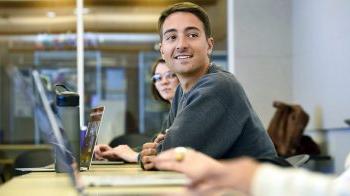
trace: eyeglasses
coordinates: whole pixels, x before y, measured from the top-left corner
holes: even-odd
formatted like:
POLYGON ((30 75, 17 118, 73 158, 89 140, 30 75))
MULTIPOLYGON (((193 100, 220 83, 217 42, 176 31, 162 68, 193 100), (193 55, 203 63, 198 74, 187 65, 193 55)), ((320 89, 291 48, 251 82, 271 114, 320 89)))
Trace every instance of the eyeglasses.
POLYGON ((175 73, 168 71, 170 72, 166 72, 162 74, 154 74, 152 77, 153 84, 154 83, 156 83, 161 81, 163 77, 168 80, 176 78, 176 74, 175 73))

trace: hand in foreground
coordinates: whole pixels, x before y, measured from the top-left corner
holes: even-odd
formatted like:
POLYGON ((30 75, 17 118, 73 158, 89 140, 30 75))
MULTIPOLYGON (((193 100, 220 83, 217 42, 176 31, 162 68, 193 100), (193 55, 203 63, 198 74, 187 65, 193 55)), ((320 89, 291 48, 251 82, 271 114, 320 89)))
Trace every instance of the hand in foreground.
POLYGON ((219 162, 204 154, 188 149, 180 152, 173 149, 164 152, 157 156, 154 160, 155 167, 161 170, 168 170, 177 171, 183 173, 191 179, 191 183, 189 188, 200 192, 202 191, 223 188, 231 188, 248 193, 249 193, 250 188, 253 177, 259 165, 251 159, 245 158, 224 162, 219 162))
POLYGON ((138 153, 133 150, 127 145, 118 145, 118 146, 102 152, 101 155, 104 158, 110 160, 119 160, 121 159, 127 162, 131 162, 136 163, 137 161, 137 159, 138 153))
POLYGON ((141 155, 141 159, 143 166, 144 169, 146 170, 150 170, 155 169, 154 165, 153 160, 157 154, 157 149, 156 151, 157 145, 157 143, 145 143, 143 146, 142 150, 140 154, 141 155))
POLYGON ((100 145, 96 145, 94 148, 94 156, 96 160, 104 160, 107 159, 102 156, 103 151, 104 152, 112 149, 111 147, 105 144, 98 144, 100 145))

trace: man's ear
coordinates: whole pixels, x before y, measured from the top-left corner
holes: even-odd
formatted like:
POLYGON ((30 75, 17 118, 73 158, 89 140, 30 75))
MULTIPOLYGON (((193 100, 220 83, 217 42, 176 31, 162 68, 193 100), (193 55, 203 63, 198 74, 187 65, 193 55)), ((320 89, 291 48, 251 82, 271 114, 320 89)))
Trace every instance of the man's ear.
POLYGON ((209 55, 211 55, 213 50, 214 44, 214 39, 211 37, 207 39, 208 44, 208 48, 207 53, 209 55))

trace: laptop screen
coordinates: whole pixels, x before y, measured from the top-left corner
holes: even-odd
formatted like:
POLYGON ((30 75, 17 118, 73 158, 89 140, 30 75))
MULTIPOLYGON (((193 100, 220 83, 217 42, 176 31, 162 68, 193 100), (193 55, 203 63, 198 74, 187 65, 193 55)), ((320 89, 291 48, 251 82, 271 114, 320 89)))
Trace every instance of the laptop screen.
POLYGON ((102 105, 102 107, 93 108, 91 111, 89 118, 88 126, 81 149, 81 160, 80 165, 83 167, 89 168, 90 167, 93 156, 93 151, 97 141, 97 138, 103 115, 105 109, 102 105))
POLYGON ((68 173, 72 182, 74 186, 78 191, 82 191, 83 187, 82 182, 80 179, 79 171, 77 168, 76 160, 74 158, 66 135, 63 128, 62 124, 59 119, 57 115, 55 115, 51 107, 47 97, 39 75, 38 71, 34 70, 32 73, 35 88, 38 92, 39 98, 35 100, 40 100, 37 106, 36 104, 36 109, 39 110, 42 115, 43 120, 47 120, 46 127, 42 127, 46 132, 50 132, 53 136, 51 139, 54 146, 55 147, 56 163, 58 162, 60 168, 61 168, 68 173))
MULTIPOLYGON (((33 83, 31 81, 25 80, 21 72, 15 67, 7 67, 7 71, 10 77, 17 81, 20 87, 27 98, 29 104, 33 107, 36 119, 39 121, 37 125, 40 131, 45 137, 48 143, 53 144, 55 151, 56 165, 58 161, 62 169, 62 166, 69 176, 73 185, 80 193, 84 188, 82 180, 74 158, 72 155, 70 145, 59 118, 55 113, 54 106, 51 105, 46 93, 46 90, 42 82, 38 71, 32 71, 33 83)), ((85 151, 88 155, 83 157, 90 157, 90 161, 91 161, 94 145, 96 142, 99 127, 102 119, 104 107, 99 107, 92 110, 88 126, 87 137, 84 143, 87 150, 85 151)))
MULTIPOLYGON (((32 72, 33 83, 32 80, 28 80, 28 76, 24 73, 20 71, 17 67, 9 66, 6 70, 10 78, 12 78, 16 83, 25 98, 27 102, 33 109, 35 124, 36 128, 39 130, 41 135, 43 135, 45 140, 49 143, 57 143, 56 138, 53 131, 52 132, 52 127, 49 121, 49 116, 46 111, 51 109, 50 103, 46 94, 46 90, 43 85, 40 77, 37 71, 32 72), (48 105, 46 109, 44 105, 48 105)), ((55 115, 51 115, 50 114, 51 118, 55 115)))

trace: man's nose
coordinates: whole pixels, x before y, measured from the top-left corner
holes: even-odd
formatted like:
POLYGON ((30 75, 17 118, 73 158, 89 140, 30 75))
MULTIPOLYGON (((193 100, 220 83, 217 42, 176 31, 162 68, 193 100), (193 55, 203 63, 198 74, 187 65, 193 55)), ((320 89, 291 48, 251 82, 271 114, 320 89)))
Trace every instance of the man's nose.
POLYGON ((188 48, 188 44, 187 40, 185 36, 179 36, 176 49, 179 50, 186 49, 188 48))

